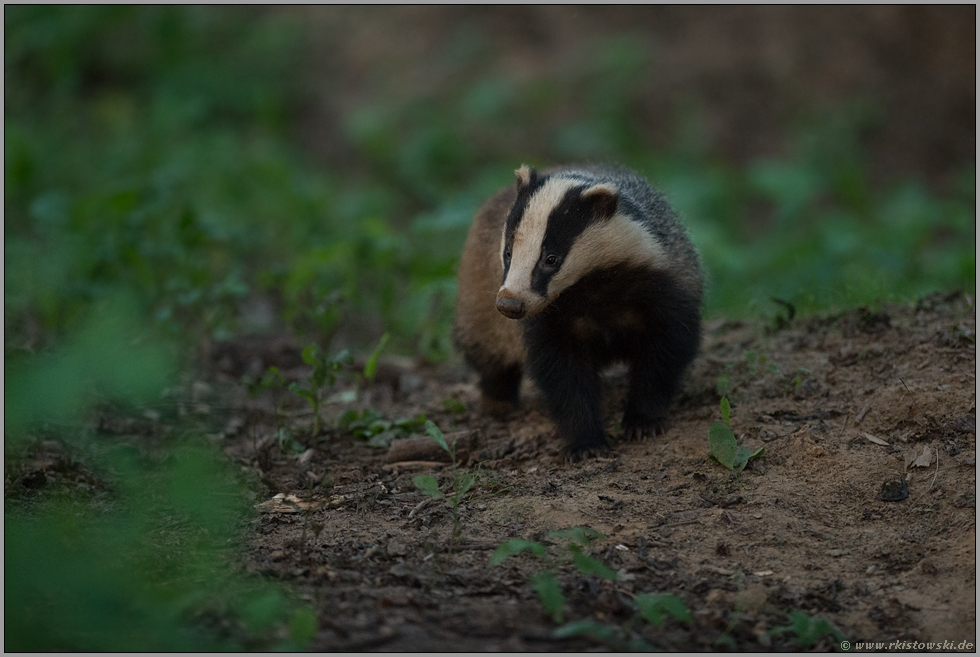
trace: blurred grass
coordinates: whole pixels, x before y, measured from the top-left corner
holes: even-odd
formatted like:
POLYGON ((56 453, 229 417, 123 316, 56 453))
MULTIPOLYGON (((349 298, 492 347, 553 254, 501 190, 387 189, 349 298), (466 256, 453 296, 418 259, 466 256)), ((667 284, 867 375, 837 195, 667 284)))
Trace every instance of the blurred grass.
POLYGON ((454 270, 472 214, 487 195, 511 181, 517 165, 608 159, 636 168, 665 190, 691 230, 710 274, 707 315, 752 316, 774 313, 774 295, 810 312, 885 301, 908 301, 928 292, 961 288, 975 293, 975 170, 965 162, 956 187, 940 196, 913 178, 884 189, 870 186, 861 138, 879 119, 869 99, 815 111, 792 130, 790 155, 737 167, 718 159, 703 142, 695 108, 678 116, 675 145, 661 152, 644 143, 637 80, 653 64, 641 42, 627 38, 589 43, 579 63, 550 77, 521 82, 484 71, 489 46, 478 39, 460 39, 445 56, 460 83, 423 97, 363 104, 346 116, 342 128, 354 161, 318 167, 293 139, 295 120, 308 98, 302 63, 311 36, 297 14, 254 9, 206 7, 7 6, 5 16, 5 462, 26 459, 43 436, 65 442, 105 483, 111 503, 97 514, 90 500, 56 496, 34 505, 6 496, 5 648, 13 650, 97 650, 303 647, 312 635, 308 611, 278 588, 229 571, 224 548, 236 545, 243 484, 228 473, 194 428, 180 429, 153 460, 126 452, 140 437, 111 437, 78 428, 94 404, 109 398, 149 406, 191 361, 200 340, 288 328, 299 340, 327 345, 339 332, 353 348, 370 348, 387 329, 395 349, 439 361, 451 354, 449 333, 455 290, 454 270), (273 324, 256 322, 247 308, 262 298, 272 300, 279 315, 273 324))

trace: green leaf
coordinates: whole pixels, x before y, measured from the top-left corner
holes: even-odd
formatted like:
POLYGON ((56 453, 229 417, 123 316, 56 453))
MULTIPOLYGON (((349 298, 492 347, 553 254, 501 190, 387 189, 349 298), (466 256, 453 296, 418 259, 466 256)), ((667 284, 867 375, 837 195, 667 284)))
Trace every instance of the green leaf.
POLYGON ((564 610, 566 599, 562 592, 559 584, 553 573, 546 571, 542 571, 532 575, 529 579, 547 613, 551 614, 556 623, 562 623, 564 616, 564 610))
POLYGON ((723 647, 730 652, 735 652, 737 649, 737 645, 734 639, 727 632, 720 635, 716 640, 714 646, 723 647))
POLYGON ((512 539, 500 544, 495 550, 489 561, 489 566, 494 566, 499 564, 509 556, 525 551, 529 551, 534 555, 538 557, 544 557, 546 553, 546 549, 542 544, 535 542, 522 539, 512 539))
POLYGON ((252 629, 262 629, 271 626, 279 617, 282 612, 284 601, 282 594, 277 591, 272 591, 263 595, 258 596, 245 603, 243 613, 247 626, 252 629))
POLYGON ((310 344, 302 350, 301 357, 304 363, 311 366, 315 366, 317 363, 320 350, 319 346, 315 344, 310 344))
POLYGON ((637 636, 632 636, 623 628, 603 624, 593 619, 584 619, 577 621, 573 621, 558 628, 553 632, 552 637, 559 639, 580 636, 585 636, 606 644, 614 650, 630 652, 654 652, 654 648, 641 638, 637 636))
POLYGON ((570 622, 558 628, 554 631, 552 636, 559 639, 577 636, 586 636, 604 641, 614 638, 615 634, 613 629, 593 619, 584 619, 570 622))
POLYGON ((348 409, 342 413, 338 419, 338 428, 345 431, 349 431, 352 424, 358 420, 358 412, 352 409, 348 409))
POLYGON ((335 372, 341 370, 344 365, 353 365, 353 357, 348 349, 344 349, 337 354, 326 363, 328 369, 335 372))
POLYGON ((461 477, 459 484, 459 489, 457 495, 462 500, 463 495, 475 484, 475 475, 471 473, 467 473, 461 477))
POLYGON ((641 614, 651 625, 658 626, 663 622, 664 613, 669 614, 679 621, 690 625, 692 621, 691 613, 681 599, 676 596, 667 594, 655 594, 651 593, 638 595, 634 598, 634 603, 641 614))
POLYGON ((373 381, 376 375, 378 362, 381 352, 387 344, 390 338, 390 334, 387 331, 381 338, 378 345, 367 360, 364 370, 364 376, 369 381, 373 381))
POLYGON ((284 384, 285 380, 277 366, 269 366, 262 376, 260 382, 260 387, 272 389, 280 387, 284 384))
POLYGON ((333 384, 335 378, 331 373, 319 366, 315 366, 308 380, 309 380, 311 389, 316 390, 333 384))
POLYGON ((393 440, 399 435, 394 431, 383 431, 374 435, 373 435, 368 439, 367 444, 370 447, 382 449, 384 448, 388 448, 393 440))
POLYGON ((445 495, 439 490, 439 486, 437 480, 430 475, 416 475, 413 479, 414 484, 423 494, 436 499, 445 499, 445 495))
POLYGON ((847 638, 837 628, 823 618, 812 618, 800 610, 794 610, 789 613, 791 625, 773 628, 769 632, 770 636, 786 632, 794 632, 797 636, 797 643, 803 648, 811 645, 824 636, 832 634, 839 643, 847 638))
POLYGON ((367 428, 369 433, 373 435, 374 434, 390 430, 393 426, 392 422, 383 419, 379 419, 370 423, 367 428))
POLYGON ((312 607, 307 605, 297 610, 290 621, 290 639, 299 645, 304 646, 310 642, 316 635, 318 630, 318 624, 316 615, 312 607))
POLYGON ((603 534, 589 527, 580 527, 579 526, 548 533, 548 537, 568 540, 572 543, 584 546, 588 546, 593 541, 598 539, 600 540, 606 538, 603 534))
POLYGON ((425 426, 427 434, 445 451, 450 452, 449 447, 442 432, 439 429, 432 421, 426 419, 425 426))
POLYGON ((451 397, 447 397, 442 400, 443 407, 450 412, 454 414, 466 413, 466 406, 459 401, 451 397))
POLYGON ((290 384, 289 389, 292 392, 304 398, 312 404, 316 403, 315 402, 315 397, 313 393, 309 390, 303 387, 299 384, 294 382, 295 383, 290 384))
POLYGON ((730 470, 734 470, 734 466, 736 451, 736 440, 730 428, 723 423, 715 421, 711 426, 709 430, 709 452, 710 456, 730 470))
POLYGON ((720 408, 723 422, 727 426, 731 427, 730 417, 730 413, 731 409, 729 401, 726 396, 723 396, 720 403, 720 408))
POLYGON ((754 451, 744 446, 738 446, 736 450, 733 466, 734 471, 739 472, 743 470, 746 466, 748 461, 761 455, 764 453, 764 447, 754 451))
POLYGON ((426 419, 426 415, 423 413, 414 418, 400 418, 395 421, 395 425, 408 431, 412 431, 424 427, 426 419))
POLYGON ((613 580, 618 579, 618 573, 601 562, 580 552, 578 552, 573 555, 573 563, 579 570, 585 574, 598 576, 606 579, 613 580))

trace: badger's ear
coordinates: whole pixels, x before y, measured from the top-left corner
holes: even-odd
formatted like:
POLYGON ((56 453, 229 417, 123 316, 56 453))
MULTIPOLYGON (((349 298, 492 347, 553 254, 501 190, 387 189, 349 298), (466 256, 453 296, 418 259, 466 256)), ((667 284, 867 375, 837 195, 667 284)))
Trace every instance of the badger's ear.
POLYGON ((617 210, 619 197, 617 187, 609 183, 601 183, 588 188, 581 192, 580 197, 582 201, 593 208, 595 217, 599 219, 606 219, 612 217, 617 210))
POLYGON ((537 171, 527 165, 523 165, 515 171, 518 190, 524 189, 532 183, 537 178, 537 171))

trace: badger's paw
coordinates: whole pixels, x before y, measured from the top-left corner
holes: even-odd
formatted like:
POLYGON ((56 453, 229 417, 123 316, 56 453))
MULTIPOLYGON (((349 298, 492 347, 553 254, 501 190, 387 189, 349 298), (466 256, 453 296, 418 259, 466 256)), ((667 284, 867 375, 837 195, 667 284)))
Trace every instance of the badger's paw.
POLYGON ((624 420, 621 440, 628 442, 638 442, 644 440, 657 438, 655 436, 665 434, 666 430, 666 421, 662 419, 645 421, 632 421, 624 420))
POLYGON ((518 404, 511 400, 495 399, 484 395, 481 396, 479 409, 481 414, 499 418, 507 416, 518 408, 518 404))
POLYGON ((604 443, 597 445, 569 445, 564 450, 564 456, 566 463, 573 463, 590 459, 608 456, 610 452, 610 447, 604 443))

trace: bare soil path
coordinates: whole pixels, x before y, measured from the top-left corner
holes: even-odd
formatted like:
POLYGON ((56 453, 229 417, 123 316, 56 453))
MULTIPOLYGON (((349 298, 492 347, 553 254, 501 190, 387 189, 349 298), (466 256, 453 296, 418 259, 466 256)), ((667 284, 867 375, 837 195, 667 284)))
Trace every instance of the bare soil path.
MULTIPOLYGON (((560 460, 560 443, 531 386, 525 386, 522 409, 502 421, 476 415, 475 377, 459 365, 425 369, 388 363, 362 402, 389 419, 425 414, 447 433, 463 431, 466 469, 477 481, 460 507, 459 541, 453 541, 453 520, 447 504, 423 497, 412 482, 415 474, 432 474, 449 490, 450 465, 421 460, 388 463, 387 451, 331 428, 305 454, 291 455, 277 447, 271 397, 234 402, 247 418, 227 431, 225 453, 262 479, 267 494, 246 534, 245 570, 290 582, 315 606, 321 630, 310 649, 410 651, 529 650, 585 650, 602 645, 589 638, 554 639, 555 626, 527 580, 542 564, 523 554, 491 568, 488 558, 501 542, 518 537, 553 545, 547 533, 575 526, 588 526, 606 535, 589 548, 590 554, 620 573, 617 582, 584 575, 569 563, 560 563, 558 578, 568 602, 566 620, 591 619, 620 628, 634 617, 631 596, 652 591, 678 595, 693 613, 690 625, 669 619, 657 629, 639 623, 635 628, 646 642, 659 649, 709 650, 726 643, 741 650, 793 649, 794 634, 767 635, 794 609, 829 620, 852 641, 975 641, 976 585, 976 402, 975 305, 967 295, 928 296, 917 304, 854 309, 838 315, 793 320, 780 330, 754 322, 713 321, 665 436, 642 443, 616 443, 610 456, 570 465, 560 460), (719 418, 719 390, 728 390, 734 432, 745 446, 766 450, 738 477, 708 458, 708 427, 719 418), (889 481, 895 491, 907 483, 908 498, 886 502, 889 481), (277 494, 292 496, 293 506, 272 498, 277 494)), ((275 349, 227 345, 212 382, 217 389, 243 363, 273 364, 275 349)), ((623 372, 607 375, 607 428, 615 440, 625 392, 623 372)), ((328 428, 345 405, 333 404, 324 413, 328 428)), ((829 635, 815 647, 831 648, 829 635)))

